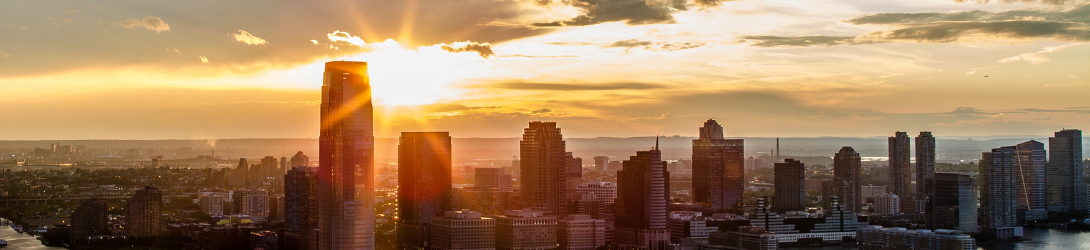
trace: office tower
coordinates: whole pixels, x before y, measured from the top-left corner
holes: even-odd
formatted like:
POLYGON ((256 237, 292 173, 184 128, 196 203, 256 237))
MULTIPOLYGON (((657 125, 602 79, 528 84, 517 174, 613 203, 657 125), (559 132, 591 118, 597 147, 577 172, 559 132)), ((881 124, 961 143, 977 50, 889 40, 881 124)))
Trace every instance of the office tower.
POLYGON ((544 122, 536 121, 530 123, 523 136, 520 147, 521 159, 521 196, 524 206, 544 209, 548 213, 562 217, 568 215, 574 196, 574 184, 568 183, 572 161, 569 154, 565 150, 565 142, 562 137, 561 129, 557 127, 555 122, 544 122))
POLYGON ((614 206, 614 215, 616 219, 616 228, 614 234, 614 240, 620 248, 637 249, 665 249, 670 244, 668 224, 669 208, 669 174, 666 170, 666 162, 661 160, 661 153, 656 146, 650 151, 639 151, 623 163, 623 169, 617 173, 617 196, 614 206))
POLYGON ((804 209, 806 195, 805 186, 805 164, 793 159, 786 159, 782 162, 774 163, 774 190, 776 198, 776 210, 780 212, 793 211, 800 211, 804 209))
POLYGON ((917 203, 925 202, 933 196, 933 191, 930 185, 933 185, 933 180, 935 172, 935 163, 936 159, 935 150, 935 137, 932 136, 931 132, 923 131, 915 139, 915 151, 916 155, 915 170, 916 181, 915 196, 917 203))
POLYGON ((525 249, 529 250, 538 249, 555 249, 557 246, 557 217, 553 216, 545 216, 543 211, 535 211, 527 209, 525 210, 508 210, 502 215, 495 217, 496 222, 496 250, 514 250, 525 249))
POLYGON ((249 215, 252 221, 261 222, 269 220, 269 196, 267 190, 256 188, 235 189, 232 196, 236 214, 249 215))
POLYGON ((261 178, 261 186, 271 186, 273 179, 277 179, 276 176, 282 176, 282 174, 278 172, 279 167, 280 167, 276 158, 272 156, 265 156, 261 161, 263 175, 261 178))
POLYGON ((104 199, 91 198, 82 202, 71 215, 70 238, 73 241, 81 242, 87 240, 89 236, 104 235, 109 235, 108 212, 108 201, 104 199))
POLYGON ((138 238, 147 237, 158 237, 162 228, 162 193, 159 188, 152 186, 145 186, 144 189, 136 191, 134 195, 128 200, 125 211, 126 213, 124 231, 125 229, 125 236, 138 238))
POLYGON ((284 204, 285 226, 285 248, 290 250, 295 249, 301 250, 307 249, 308 243, 309 233, 318 226, 318 206, 317 173, 310 170, 304 165, 293 166, 292 170, 289 170, 284 179, 284 204))
POLYGON ((451 149, 451 138, 448 132, 402 132, 399 142, 398 151, 398 226, 397 233, 401 249, 423 249, 428 248, 428 227, 433 217, 443 216, 444 212, 453 210, 452 204, 451 149))
POLYGON ((370 93, 371 89, 365 62, 335 61, 326 63, 323 79, 319 149, 319 236, 318 246, 322 249, 374 249, 374 181, 373 170, 374 160, 373 111, 370 93))
POLYGON ((496 220, 492 218, 482 217, 480 212, 465 210, 458 211, 445 211, 443 216, 432 218, 430 226, 433 229, 429 239, 430 249, 439 250, 481 250, 496 249, 495 240, 496 232, 495 234, 496 220))
POLYGON ((578 197, 576 197, 575 190, 579 184, 583 183, 582 178, 582 159, 578 157, 574 157, 571 152, 566 152, 566 157, 569 163, 566 172, 566 177, 565 184, 568 185, 564 187, 565 191, 564 192, 567 197, 569 208, 570 208, 571 203, 578 199, 578 197))
POLYGON ((1014 237, 1020 237, 1013 228, 1017 227, 1016 214, 1015 169, 1017 165, 1016 148, 1012 146, 993 149, 989 152, 983 152, 979 168, 980 184, 979 226, 986 233, 994 235, 997 239, 1005 240, 1014 237))
POLYGON ((1047 219, 1047 215, 1045 191, 1046 152, 1043 143, 1031 140, 1016 145, 1017 165, 1014 171, 1015 177, 1015 188, 1017 204, 1018 218, 1019 224, 1028 221, 1047 219))
POLYGON ((608 162, 607 171, 613 171, 611 172, 619 171, 622 167, 622 161, 610 161, 608 162))
POLYGON ((609 160, 608 156, 594 156, 595 171, 602 172, 607 171, 608 164, 609 160))
POLYGON ((591 182, 578 185, 576 189, 578 200, 575 213, 589 215, 595 219, 612 220, 613 214, 612 207, 617 194, 616 185, 609 182, 591 182))
POLYGON ((895 133, 895 137, 888 137, 889 167, 889 183, 887 190, 901 198, 901 212, 910 213, 915 212, 913 194, 911 191, 911 147, 907 133, 899 131, 895 133))
POLYGON ((559 246, 558 250, 593 250, 605 245, 606 233, 606 221, 592 218, 588 215, 576 214, 572 214, 558 220, 557 231, 557 238, 559 246))
POLYGON ((1073 129, 1065 129, 1054 133, 1054 137, 1049 137, 1049 161, 1046 170, 1047 206, 1050 211, 1068 211, 1080 213, 1087 212, 1087 190, 1083 178, 1083 162, 1082 135, 1081 130, 1073 129))
POLYGON ((310 165, 309 161, 309 157, 303 154, 303 152, 299 151, 298 152, 294 154, 290 161, 290 166, 288 167, 293 167, 300 166, 309 167, 310 165))
POLYGON ((504 168, 475 168, 474 171, 475 187, 482 188, 495 188, 502 192, 512 192, 511 181, 511 176, 504 173, 504 168))
POLYGON ((958 230, 962 232, 969 233, 975 232, 977 227, 977 204, 971 176, 966 174, 952 173, 936 173, 934 186, 935 188, 935 197, 928 204, 928 215, 927 227, 930 229, 939 229, 958 230))
POLYGON ((861 159, 858 153, 852 147, 843 147, 834 157, 834 180, 839 190, 838 196, 846 210, 856 213, 862 212, 861 180, 861 159))
POLYGON ((700 138, 693 141, 693 155, 692 159, 693 169, 692 193, 694 202, 707 204, 709 208, 715 211, 720 211, 733 208, 741 198, 744 187, 744 143, 742 139, 724 139, 722 127, 714 120, 708 119, 700 129, 700 138))
POLYGON ((238 166, 230 172, 230 177, 228 181, 229 186, 234 187, 245 187, 249 182, 248 173, 248 169, 249 165, 245 158, 240 158, 238 166))
POLYGON ((898 215, 900 212, 900 198, 896 194, 890 193, 882 193, 877 195, 873 198, 875 202, 875 214, 880 215, 898 215))

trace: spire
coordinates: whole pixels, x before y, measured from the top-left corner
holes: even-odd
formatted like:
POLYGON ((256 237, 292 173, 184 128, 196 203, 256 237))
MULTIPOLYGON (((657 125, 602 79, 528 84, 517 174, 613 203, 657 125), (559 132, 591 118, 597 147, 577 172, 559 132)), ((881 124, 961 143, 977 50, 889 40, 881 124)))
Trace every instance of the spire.
POLYGON ((656 139, 655 150, 658 150, 659 148, 659 137, 660 136, 656 135, 656 139))

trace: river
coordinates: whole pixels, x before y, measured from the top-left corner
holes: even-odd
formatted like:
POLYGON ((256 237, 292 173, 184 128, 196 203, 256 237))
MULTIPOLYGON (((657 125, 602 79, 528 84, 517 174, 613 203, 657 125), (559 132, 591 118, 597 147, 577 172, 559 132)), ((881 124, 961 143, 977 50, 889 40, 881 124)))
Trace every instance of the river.
POLYGON ((8 243, 7 249, 30 250, 43 250, 47 249, 54 250, 61 250, 66 249, 61 247, 49 247, 45 246, 38 240, 34 237, 25 233, 21 234, 17 232, 9 226, 0 226, 0 239, 5 239, 8 243))

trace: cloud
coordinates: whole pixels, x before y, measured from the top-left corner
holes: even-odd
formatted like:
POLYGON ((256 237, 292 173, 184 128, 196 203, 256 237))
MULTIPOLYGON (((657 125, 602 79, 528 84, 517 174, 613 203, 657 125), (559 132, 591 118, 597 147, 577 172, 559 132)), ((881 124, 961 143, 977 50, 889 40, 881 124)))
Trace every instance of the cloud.
MULTIPOLYGON (((569 20, 534 24, 534 26, 545 27, 572 26, 583 26, 596 24, 606 22, 624 21, 628 24, 632 25, 666 23, 673 23, 674 21, 672 14, 678 8, 664 3, 656 3, 655 1, 637 0, 569 0, 563 2, 582 10, 582 14, 569 20)), ((545 0, 546 3, 551 0, 545 0)))
POLYGON ((13 58, 14 56, 2 50, 0 50, 0 59, 4 59, 13 58))
POLYGON ((207 63, 210 61, 204 56, 199 56, 200 61, 203 63, 207 63))
POLYGON ((117 23, 123 27, 130 29, 133 29, 138 27, 156 31, 157 32, 170 30, 170 26, 163 21, 163 20, 158 17, 151 16, 147 16, 142 19, 132 18, 117 23))
POLYGON ((959 2, 966 3, 964 2, 983 3, 989 3, 993 2, 1010 4, 1011 3, 1039 3, 1055 5, 1061 5, 1066 3, 1075 2, 1079 1, 1067 0, 954 0, 955 2, 959 2))
POLYGON ((547 108, 543 108, 541 109, 536 110, 529 112, 532 114, 538 114, 549 113, 553 111, 547 108))
POLYGON ((443 50, 454 53, 467 52, 476 52, 482 57, 487 59, 488 58, 495 55, 491 49, 491 45, 488 43, 481 43, 466 41, 464 42, 456 42, 449 44, 439 44, 443 50))
POLYGON ((496 88, 514 90, 547 91, 584 91, 607 90, 643 90, 664 88, 664 85, 647 83, 631 82, 595 83, 547 83, 525 82, 506 82, 486 86, 496 88))
POLYGON ((65 11, 63 12, 67 14, 80 12, 84 10, 82 9, 75 9, 71 7, 67 7, 65 11))
POLYGON ((231 33, 230 35, 236 39, 234 40, 245 43, 249 45, 256 45, 269 44, 265 39, 257 37, 244 30, 238 30, 238 33, 231 33))
POLYGON ((898 27, 892 30, 873 32, 860 37, 865 40, 907 40, 921 42, 953 42, 974 39, 1050 39, 1066 41, 1083 41, 1090 40, 1090 3, 1060 10, 1050 9, 1024 9, 999 12, 973 11, 942 13, 933 12, 927 13, 881 13, 866 15, 847 20, 844 22, 859 25, 889 25, 898 27))
POLYGON ((1050 60, 1050 58, 1046 56, 1048 54, 1059 51, 1072 46, 1078 45, 1080 44, 1071 44, 1059 46, 1047 47, 1040 51, 1032 53, 1026 53, 1011 57, 998 60, 997 63, 1008 63, 1021 61, 1025 61, 1030 63, 1034 65, 1041 64, 1050 60))
POLYGON ((630 40, 625 40, 617 41, 609 45, 605 46, 606 47, 629 47, 629 48, 633 47, 648 46, 652 44, 652 42, 648 41, 642 41, 634 39, 628 39, 630 40))
POLYGON ((850 45, 872 43, 871 41, 856 41, 855 37, 849 36, 803 36, 793 37, 771 36, 745 36, 741 37, 744 41, 755 41, 751 46, 760 47, 798 47, 821 46, 846 45, 850 45))

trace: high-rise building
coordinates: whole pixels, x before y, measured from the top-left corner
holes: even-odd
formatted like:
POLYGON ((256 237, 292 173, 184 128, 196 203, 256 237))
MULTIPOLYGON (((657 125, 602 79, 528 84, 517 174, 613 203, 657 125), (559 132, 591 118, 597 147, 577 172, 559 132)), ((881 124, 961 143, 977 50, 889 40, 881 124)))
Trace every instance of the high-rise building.
POLYGON ((261 222, 269 219, 269 195, 266 190, 257 188, 245 188, 234 190, 232 196, 236 214, 249 215, 253 221, 261 222))
POLYGON ((557 238, 559 246, 558 250, 593 250, 605 245, 606 225, 604 220, 594 219, 588 215, 576 214, 572 214, 558 220, 557 231, 557 238))
POLYGON ((279 179, 278 176, 282 176, 283 174, 279 172, 280 167, 276 157, 270 156, 265 156, 261 161, 262 169, 264 173, 262 177, 261 184, 263 186, 270 186, 275 185, 277 179, 279 179))
POLYGON ((284 182, 284 201, 285 239, 284 248, 290 250, 300 250, 307 249, 308 243, 313 230, 317 228, 318 224, 318 184, 317 173, 304 165, 296 166, 285 175, 284 182))
POLYGON ((428 249, 429 226, 433 217, 443 216, 445 212, 453 210, 452 203, 452 197, 451 138, 448 132, 402 132, 398 148, 398 226, 397 232, 400 249, 428 249))
POLYGON ((474 187, 483 188, 495 188, 502 192, 512 192, 511 180, 511 176, 506 174, 503 168, 474 168, 474 175, 475 183, 474 187))
POLYGON ((1031 140, 1016 145, 1017 166, 1014 170, 1015 178, 1015 187, 1019 225, 1027 221, 1047 219, 1047 215, 1045 191, 1046 152, 1043 143, 1031 140))
POLYGON ((839 199, 846 210, 856 213, 862 212, 862 205, 863 201, 861 191, 861 156, 851 147, 843 147, 834 157, 834 180, 837 186, 839 199))
POLYGON ((694 202, 707 204, 710 209, 718 211, 734 208, 738 203, 744 190, 744 141, 740 139, 724 139, 723 128, 714 120, 708 119, 700 129, 700 137, 693 141, 692 174, 693 178, 692 185, 692 193, 694 202))
POLYGON ((839 195, 839 191, 840 189, 837 181, 833 180, 822 180, 821 183, 821 206, 823 210, 831 210, 832 208, 831 198, 839 195))
POLYGON ((249 165, 245 158, 240 158, 239 163, 234 170, 230 171, 228 183, 229 187, 243 187, 247 186, 249 182, 248 173, 248 169, 249 165))
POLYGON ((257 188, 262 187, 263 183, 266 179, 264 167, 264 164, 250 164, 247 172, 248 182, 247 186, 257 188))
POLYGON ((932 230, 939 229, 958 230, 962 232, 969 233, 976 232, 977 226, 977 204, 971 176, 966 174, 952 173, 936 173, 934 181, 935 193, 935 198, 929 201, 927 214, 928 216, 927 227, 932 230))
POLYGON ((432 218, 431 223, 432 232, 429 241, 430 249, 439 250, 487 250, 496 249, 495 232, 496 220, 492 218, 482 217, 480 212, 465 210, 458 211, 445 211, 443 216, 432 218))
POLYGON ((1049 161, 1046 170, 1047 206, 1050 211, 1068 211, 1081 213, 1087 211, 1087 190, 1083 178, 1084 167, 1082 163, 1083 159, 1082 136, 1081 130, 1073 129, 1065 129, 1054 133, 1054 137, 1049 138, 1049 161))
POLYGON ((198 204, 202 213, 210 215, 224 215, 224 203, 229 200, 222 196, 216 196, 198 196, 198 204))
POLYGON ((805 164, 799 161, 792 159, 785 159, 784 162, 774 163, 774 174, 776 210, 780 212, 793 211, 800 211, 804 209, 806 195, 805 186, 805 164))
POLYGON ((614 204, 614 215, 616 219, 616 228, 614 234, 614 240, 620 248, 629 249, 647 249, 651 250, 666 249, 670 242, 670 235, 668 226, 670 193, 668 184, 669 173, 666 169, 666 162, 661 160, 661 153, 656 146, 651 151, 639 151, 623 163, 623 169, 617 173, 618 187, 617 199, 614 204))
POLYGON ((553 216, 545 216, 543 211, 528 210, 511 210, 505 211, 504 215, 494 217, 496 221, 495 236, 497 250, 540 250, 553 249, 557 248, 557 217, 553 216))
POLYGON ((520 142, 521 164, 521 176, 520 180, 521 196, 524 206, 543 209, 548 213, 562 217, 567 215, 574 200, 574 183, 569 183, 572 173, 569 173, 573 161, 570 156, 565 150, 565 142, 562 137, 561 129, 557 127, 555 122, 545 122, 535 121, 529 123, 520 142))
POLYGON ((87 240, 89 236, 104 235, 109 235, 108 212, 108 201, 104 199, 91 198, 83 201, 71 215, 70 238, 73 241, 83 241, 87 240))
POLYGON ((125 236, 138 238, 147 237, 158 237, 163 226, 161 217, 162 211, 162 192, 159 188, 152 186, 145 186, 144 189, 138 190, 135 193, 128 201, 125 211, 126 213, 124 231, 125 229, 125 236))
POLYGON ((934 193, 932 185, 935 172, 935 160, 936 162, 935 145, 936 141, 931 132, 923 131, 915 139, 915 151, 916 155, 915 170, 916 181, 915 196, 917 203, 925 202, 933 197, 934 193))
POLYGON ((290 167, 294 167, 299 166, 309 167, 310 165, 309 161, 309 157, 305 155, 302 151, 298 151, 298 152, 294 154, 290 161, 290 167))
POLYGON ((594 156, 595 171, 602 172, 608 171, 607 170, 609 160, 609 156, 594 156))
POLYGON ((993 235, 998 239, 1003 240, 1021 236, 1016 218, 1017 205, 1015 187, 1015 171, 1017 164, 1016 146, 1009 146, 993 149, 989 152, 984 152, 980 161, 979 175, 981 183, 979 213, 979 226, 985 233, 993 235))
POLYGON ((911 174, 912 170, 911 161, 911 151, 910 138, 907 133, 898 131, 894 137, 888 137, 889 169, 889 183, 887 190, 901 198, 901 212, 911 213, 915 211, 914 207, 913 194, 911 191, 911 174))
POLYGON ((882 193, 873 197, 875 204, 874 213, 880 215, 898 215, 900 212, 900 198, 896 194, 890 193, 882 193))
POLYGON ((371 88, 365 62, 335 61, 326 63, 323 78, 319 149, 319 236, 318 245, 319 249, 374 249, 374 155, 373 112, 371 96, 371 88))

